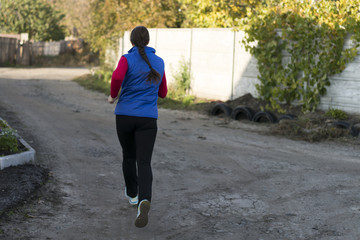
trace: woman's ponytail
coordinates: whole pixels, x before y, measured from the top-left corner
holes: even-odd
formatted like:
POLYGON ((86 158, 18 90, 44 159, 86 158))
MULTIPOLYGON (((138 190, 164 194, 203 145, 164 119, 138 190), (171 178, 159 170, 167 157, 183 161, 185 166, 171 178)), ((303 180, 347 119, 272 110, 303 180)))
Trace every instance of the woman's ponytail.
POLYGON ((161 77, 159 73, 153 68, 145 52, 145 50, 143 46, 138 46, 137 45, 140 56, 144 59, 145 63, 146 62, 150 69, 150 71, 147 77, 147 81, 155 82, 155 83, 159 82, 161 77))
POLYGON ((147 77, 146 81, 150 81, 156 83, 160 81, 161 77, 161 75, 152 67, 150 62, 145 52, 145 47, 149 42, 150 38, 149 37, 149 33, 146 27, 142 26, 138 26, 133 29, 131 33, 130 38, 131 43, 137 47, 140 55, 150 68, 150 71, 147 77))

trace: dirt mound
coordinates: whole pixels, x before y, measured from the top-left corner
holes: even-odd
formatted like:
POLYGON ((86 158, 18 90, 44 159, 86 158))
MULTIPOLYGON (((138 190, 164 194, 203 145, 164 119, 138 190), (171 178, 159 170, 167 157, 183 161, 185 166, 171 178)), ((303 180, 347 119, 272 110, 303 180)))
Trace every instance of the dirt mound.
POLYGON ((312 122, 311 120, 305 121, 307 120, 282 120, 279 124, 275 125, 270 129, 270 133, 274 135, 280 135, 288 137, 292 139, 298 140, 302 140, 312 142, 316 142, 326 140, 332 140, 342 138, 350 138, 349 130, 347 129, 336 127, 331 124, 312 122))
POLYGON ((236 99, 227 101, 227 102, 225 103, 234 109, 238 106, 244 106, 252 108, 255 111, 259 111, 262 109, 260 108, 265 108, 266 104, 266 102, 255 98, 249 93, 247 94, 242 96, 236 99))
POLYGON ((48 170, 41 167, 29 164, 24 165, 16 166, 6 168, 0 171, 0 213, 9 208, 15 206, 27 198, 40 186, 48 179, 48 170))

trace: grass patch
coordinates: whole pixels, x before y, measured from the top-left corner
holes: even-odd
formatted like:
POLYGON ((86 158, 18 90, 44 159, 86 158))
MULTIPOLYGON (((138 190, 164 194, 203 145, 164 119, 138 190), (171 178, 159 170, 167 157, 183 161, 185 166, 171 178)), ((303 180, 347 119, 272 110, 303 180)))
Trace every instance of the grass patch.
POLYGON ((169 89, 167 97, 163 99, 159 98, 158 101, 158 106, 162 108, 177 110, 184 110, 197 111, 199 112, 208 114, 212 105, 213 105, 212 101, 204 99, 196 98, 195 96, 189 95, 178 97, 176 95, 172 89, 169 89))
POLYGON ((325 113, 325 116, 330 117, 334 119, 340 120, 344 120, 348 119, 348 117, 347 113, 339 109, 335 109, 331 108, 325 113))
MULTIPOLYGON (((80 85, 87 89, 88 89, 99 92, 106 94, 104 95, 109 95, 110 91, 110 84, 109 80, 104 77, 105 76, 100 73, 97 73, 93 74, 88 74, 77 77, 72 80, 76 82, 80 85)), ((111 79, 111 74, 110 76, 110 81, 111 79)))
POLYGON ((183 94, 178 91, 174 88, 170 86, 168 89, 167 97, 163 99, 159 98, 158 105, 165 108, 174 109, 188 109, 192 107, 192 106, 195 102, 195 96, 183 94))

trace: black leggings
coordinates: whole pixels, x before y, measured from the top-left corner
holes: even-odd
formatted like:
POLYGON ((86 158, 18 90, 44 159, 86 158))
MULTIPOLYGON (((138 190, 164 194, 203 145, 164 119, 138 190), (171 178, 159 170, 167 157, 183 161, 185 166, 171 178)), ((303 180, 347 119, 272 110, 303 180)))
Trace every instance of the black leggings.
POLYGON ((139 203, 145 199, 151 201, 152 191, 152 181, 153 179, 151 165, 151 159, 157 132, 157 119, 151 118, 116 115, 116 125, 117 133, 123 152, 123 173, 128 196, 135 197, 138 193, 139 199, 139 203))

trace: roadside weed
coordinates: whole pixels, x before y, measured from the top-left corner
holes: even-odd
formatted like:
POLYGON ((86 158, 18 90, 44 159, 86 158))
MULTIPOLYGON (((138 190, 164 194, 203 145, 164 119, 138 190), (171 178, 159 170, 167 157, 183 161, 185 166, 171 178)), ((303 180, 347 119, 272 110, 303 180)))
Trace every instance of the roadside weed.
POLYGON ((325 116, 333 118, 333 119, 344 120, 348 119, 348 117, 347 113, 339 109, 329 108, 329 109, 325 114, 325 116))
POLYGON ((19 147, 17 138, 16 134, 16 130, 12 129, 4 120, 0 120, 0 156, 4 155, 6 153, 16 153, 19 151, 19 147))

